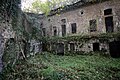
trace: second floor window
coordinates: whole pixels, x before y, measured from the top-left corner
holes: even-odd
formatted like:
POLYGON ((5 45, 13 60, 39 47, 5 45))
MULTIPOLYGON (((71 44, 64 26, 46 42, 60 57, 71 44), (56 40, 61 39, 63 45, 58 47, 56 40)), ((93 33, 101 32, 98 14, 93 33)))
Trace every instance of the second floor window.
POLYGON ((62 25, 61 28, 62 26, 62 36, 65 36, 66 34, 66 25, 62 25))
POLYGON ((70 32, 75 33, 77 32, 77 28, 76 23, 72 23, 71 26, 72 31, 70 32))
POLYGON ((89 21, 90 28, 90 32, 94 32, 97 31, 97 21, 94 19, 89 21))
POLYGON ((56 36, 57 36, 57 30, 56 26, 54 27, 53 28, 53 35, 56 36))

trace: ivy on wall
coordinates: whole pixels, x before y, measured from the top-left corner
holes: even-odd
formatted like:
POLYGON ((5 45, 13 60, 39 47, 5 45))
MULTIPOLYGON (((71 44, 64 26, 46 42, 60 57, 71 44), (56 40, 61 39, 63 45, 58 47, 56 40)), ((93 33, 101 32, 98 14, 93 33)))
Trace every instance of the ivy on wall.
POLYGON ((120 33, 118 32, 116 33, 104 33, 96 35, 88 35, 74 36, 70 36, 62 37, 58 37, 46 38, 47 40, 46 41, 54 43, 59 42, 67 42, 65 41, 69 42, 73 41, 86 42, 92 39, 97 39, 101 41, 108 41, 113 38, 118 39, 120 39, 120 33))

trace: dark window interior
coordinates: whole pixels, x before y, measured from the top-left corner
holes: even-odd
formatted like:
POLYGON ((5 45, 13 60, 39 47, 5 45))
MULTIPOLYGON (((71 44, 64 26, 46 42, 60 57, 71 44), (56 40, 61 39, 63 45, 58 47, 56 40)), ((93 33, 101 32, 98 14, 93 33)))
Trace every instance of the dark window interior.
POLYGON ((100 50, 99 47, 99 43, 93 43, 93 51, 99 51, 100 50))
POLYGON ((48 21, 51 21, 49 18, 48 21))
POLYGON ((110 53, 111 57, 116 58, 120 58, 120 41, 112 41, 114 42, 110 42, 109 45, 110 53))
POLYGON ((114 29, 113 24, 113 16, 109 16, 111 17, 105 17, 105 22, 106 28, 106 32, 113 32, 114 29))
POLYGON ((54 33, 53 31, 55 37, 56 35, 57 37, 57 28, 55 27, 53 27, 54 33))
POLYGON ((83 11, 80 13, 83 14, 83 11))
POLYGON ((74 43, 70 43, 70 51, 74 51, 75 49, 75 44, 74 43))
POLYGON ((62 19, 61 21, 62 23, 66 23, 66 19, 62 19))
POLYGON ((44 28, 42 28, 43 36, 46 36, 46 29, 44 28))
POLYGON ((66 25, 62 25, 62 36, 65 36, 66 34, 66 25))
POLYGON ((112 9, 108 9, 104 10, 104 15, 111 15, 112 13, 112 9))
POLYGON ((43 27, 43 22, 41 22, 40 27, 43 27))
POLYGON ((35 50, 35 45, 33 45, 32 52, 36 51, 35 50))
POLYGON ((72 25, 71 23, 72 33, 76 33, 77 29, 76 31, 76 23, 73 23, 72 25))
POLYGON ((58 43, 57 46, 57 54, 60 55, 64 55, 64 44, 62 43, 58 43))
POLYGON ((47 51, 47 44, 46 43, 42 43, 42 51, 47 51))
POLYGON ((95 19, 89 21, 90 27, 90 32, 98 31, 97 30, 97 23, 95 19))

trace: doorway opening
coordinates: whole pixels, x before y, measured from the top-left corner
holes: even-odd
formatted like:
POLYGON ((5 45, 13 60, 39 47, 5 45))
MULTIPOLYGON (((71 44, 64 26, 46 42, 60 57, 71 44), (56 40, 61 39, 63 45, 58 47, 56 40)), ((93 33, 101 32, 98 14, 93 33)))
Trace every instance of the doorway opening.
POLYGON ((111 57, 115 58, 119 58, 120 56, 120 41, 112 41, 114 42, 110 42, 109 45, 109 49, 111 57))
POLYGON ((46 43, 42 43, 42 51, 47 51, 47 44, 46 43))
POLYGON ((62 43, 58 43, 57 46, 57 55, 64 55, 64 44, 62 43))
POLYGON ((101 44, 97 43, 93 43, 93 51, 100 51, 99 45, 101 44))
POLYGON ((70 43, 70 51, 73 51, 74 53, 75 49, 75 44, 74 43, 70 43))

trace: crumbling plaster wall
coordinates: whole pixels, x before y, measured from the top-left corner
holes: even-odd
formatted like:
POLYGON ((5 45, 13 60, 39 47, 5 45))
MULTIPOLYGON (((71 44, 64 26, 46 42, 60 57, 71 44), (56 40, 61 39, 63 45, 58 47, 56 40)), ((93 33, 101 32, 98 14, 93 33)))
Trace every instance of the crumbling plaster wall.
POLYGON ((114 32, 117 32, 118 31, 118 27, 120 27, 120 19, 119 21, 120 15, 119 17, 120 11, 120 1, 118 0, 110 0, 112 1, 108 1, 101 3, 97 4, 93 4, 86 6, 84 6, 78 9, 66 12, 56 15, 53 15, 53 16, 41 19, 40 22, 43 22, 43 27, 46 28, 46 35, 51 36, 53 36, 53 30, 52 30, 55 25, 57 28, 57 34, 58 36, 62 36, 62 35, 61 24, 62 26, 61 21, 62 19, 66 19, 66 29, 67 35, 80 35, 93 34, 106 33, 105 21, 104 10, 107 9, 112 8, 112 15, 110 16, 113 16, 114 30, 114 32), (96 19, 97 21, 97 31, 95 32, 90 32, 89 29, 90 25, 89 27, 89 21, 93 19, 96 19), (71 31, 71 23, 76 23, 77 25, 77 32, 76 34, 72 34, 71 31), (83 12, 83 14, 80 13, 83 12))
MULTIPOLYGON (((112 10, 112 15, 108 15, 111 16, 113 16, 113 22, 114 28, 114 32, 116 32, 120 31, 120 1, 118 0, 110 0, 112 1, 108 1, 100 3, 83 6, 81 6, 81 8, 74 10, 65 12, 55 15, 49 17, 45 17, 41 19, 40 18, 40 23, 44 24, 43 25, 43 28, 46 28, 46 35, 52 37, 50 36, 54 36, 53 32, 53 28, 54 26, 57 27, 57 34, 60 38, 62 35, 62 31, 61 27, 62 23, 61 21, 62 19, 66 19, 66 24, 65 22, 66 28, 66 33, 67 37, 69 35, 96 35, 102 33, 106 33, 105 18, 107 16, 104 16, 104 10, 109 9, 111 8, 112 10), (95 19, 96 19, 97 23, 97 31, 93 32, 90 32, 89 30, 90 26, 89 21, 95 19), (77 32, 76 34, 72 34, 71 31, 71 23, 76 23, 77 25, 77 32)), ((75 42, 75 51, 80 51, 89 52, 93 51, 93 43, 94 43, 98 42, 99 44, 100 51, 105 50, 108 54, 109 50, 109 43, 105 41, 101 42, 97 39, 94 40, 93 39, 89 40, 90 41, 84 43, 82 47, 81 46, 80 48, 81 44, 80 42, 75 42)), ((68 48, 70 51, 70 44, 68 44, 68 48)), ((108 41, 115 41, 112 39, 110 40, 108 41)))

